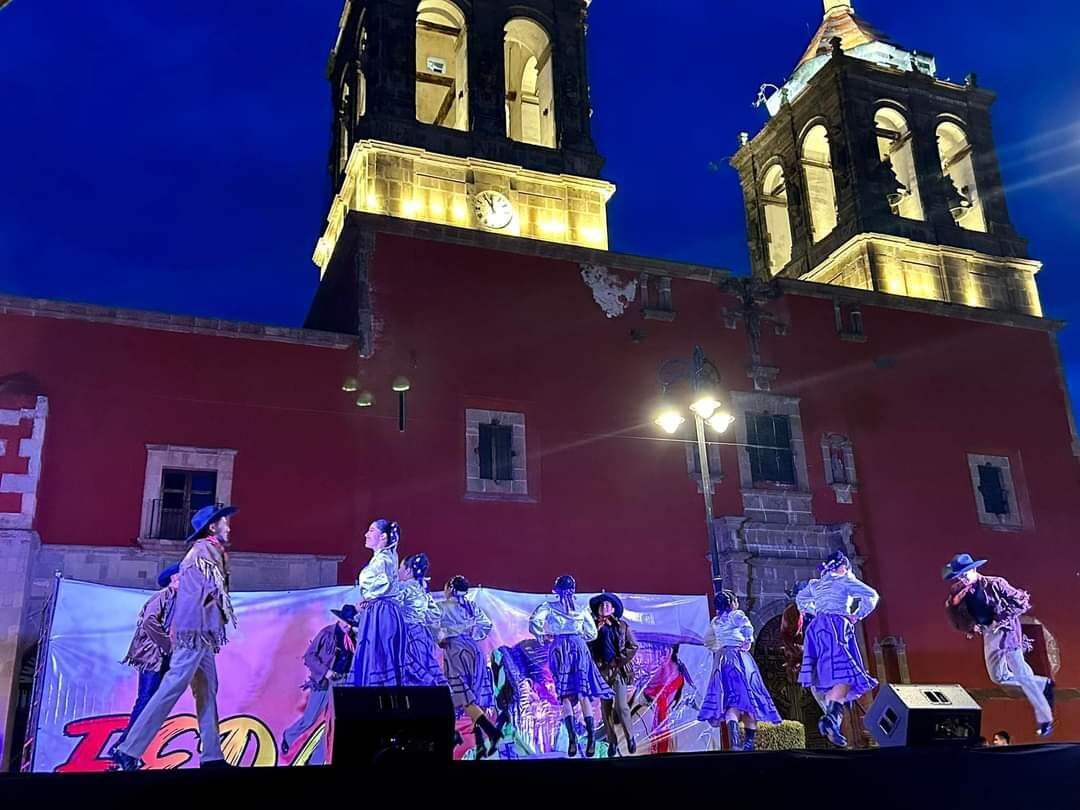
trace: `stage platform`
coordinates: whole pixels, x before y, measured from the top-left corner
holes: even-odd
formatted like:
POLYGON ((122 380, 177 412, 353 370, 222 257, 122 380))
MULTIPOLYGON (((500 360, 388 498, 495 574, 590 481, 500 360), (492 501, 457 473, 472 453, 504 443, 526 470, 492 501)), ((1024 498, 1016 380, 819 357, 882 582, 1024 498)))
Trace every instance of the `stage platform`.
POLYGON ((552 810, 570 810, 602 801, 613 807, 693 807, 825 809, 906 808, 912 810, 998 808, 1041 810, 1080 807, 1080 743, 1003 748, 957 749, 882 749, 869 751, 677 754, 609 760, 559 760, 436 764, 410 759, 385 760, 377 766, 255 769, 203 772, 197 770, 90 774, 25 774, 0 776, 0 807, 135 807, 144 810, 233 806, 248 810, 266 807, 448 807, 453 808, 543 806, 552 810))

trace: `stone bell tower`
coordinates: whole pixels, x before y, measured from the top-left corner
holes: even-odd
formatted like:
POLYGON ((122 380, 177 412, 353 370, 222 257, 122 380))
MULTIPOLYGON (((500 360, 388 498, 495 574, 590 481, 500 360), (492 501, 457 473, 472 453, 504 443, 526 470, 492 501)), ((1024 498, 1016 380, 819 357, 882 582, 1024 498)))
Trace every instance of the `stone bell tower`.
POLYGON ((586 59, 586 0, 347 0, 327 68, 334 107, 329 171, 334 191, 326 226, 312 257, 323 275, 334 254, 347 212, 356 211, 596 248, 607 248, 606 204, 615 187, 599 178, 602 161, 592 141, 586 59))
POLYGON ((744 137, 732 162, 739 173, 744 197, 752 271, 763 279, 778 276, 1039 316, 1041 307, 1034 277, 1041 265, 1028 257, 1025 240, 1015 232, 1008 213, 992 132, 990 110, 995 94, 979 86, 973 73, 961 84, 939 78, 933 56, 904 48, 863 20, 846 0, 825 0, 823 22, 789 78, 781 87, 764 86, 758 102, 767 109, 771 119, 754 138, 744 137))

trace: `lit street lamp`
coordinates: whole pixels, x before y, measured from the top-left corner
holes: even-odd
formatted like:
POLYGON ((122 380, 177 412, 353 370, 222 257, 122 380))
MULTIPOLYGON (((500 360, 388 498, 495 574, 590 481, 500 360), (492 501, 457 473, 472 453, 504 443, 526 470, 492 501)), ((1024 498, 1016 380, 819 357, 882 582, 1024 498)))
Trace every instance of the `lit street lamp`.
POLYGON ((674 435, 686 421, 682 411, 670 395, 670 388, 684 379, 689 383, 691 391, 690 411, 694 420, 702 490, 704 496, 708 544, 714 593, 722 589, 719 553, 716 542, 712 503, 712 485, 705 432, 705 424, 718 433, 723 433, 734 421, 732 414, 724 408, 719 370, 705 357, 701 346, 695 346, 691 359, 680 358, 667 361, 661 365, 658 374, 663 402, 653 422, 668 434, 674 435))

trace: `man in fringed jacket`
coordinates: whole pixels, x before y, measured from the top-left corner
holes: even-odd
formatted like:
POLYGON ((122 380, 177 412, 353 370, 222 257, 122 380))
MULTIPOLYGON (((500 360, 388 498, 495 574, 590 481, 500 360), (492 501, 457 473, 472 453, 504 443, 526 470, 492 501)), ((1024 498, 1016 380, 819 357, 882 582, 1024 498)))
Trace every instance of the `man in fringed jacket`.
POLYGON ((175 564, 161 572, 157 580, 159 590, 145 603, 138 616, 135 632, 123 662, 138 671, 138 689, 137 698, 131 712, 128 725, 109 752, 110 758, 118 745, 124 742, 130 729, 158 689, 168 669, 172 647, 168 634, 179 580, 179 564, 175 564))
MULTIPOLYGON (((331 610, 338 620, 321 629, 310 643, 304 657, 304 662, 309 672, 309 679, 300 687, 308 692, 307 704, 301 717, 283 732, 281 747, 283 753, 287 753, 300 735, 320 719, 327 707, 331 687, 337 682, 343 681, 350 672, 356 645, 356 628, 358 624, 358 611, 354 605, 346 604, 339 610, 331 610)), ((322 755, 322 761, 325 762, 325 736, 312 756, 322 755)))
POLYGON ((943 577, 951 586, 946 605, 947 614, 953 626, 971 638, 976 634, 982 634, 985 660, 989 677, 995 684, 1020 688, 1034 709, 1037 724, 1036 735, 1046 737, 1053 733, 1054 681, 1048 678, 1036 675, 1023 656, 1030 646, 1021 629, 1020 617, 1030 609, 1030 597, 1028 593, 1012 586, 1003 578, 983 576, 977 572, 988 560, 975 560, 968 554, 958 554, 943 568, 943 577))
POLYGON ((179 581, 170 630, 170 638, 173 650, 169 669, 160 686, 111 758, 120 770, 138 770, 142 765, 141 757, 183 693, 190 686, 195 702, 201 741, 200 767, 205 768, 229 767, 221 748, 217 702, 218 680, 215 659, 217 653, 227 641, 227 626, 236 622, 229 592, 228 548, 231 516, 237 508, 208 506, 198 511, 192 518, 193 533, 187 539, 192 546, 180 564, 179 581))

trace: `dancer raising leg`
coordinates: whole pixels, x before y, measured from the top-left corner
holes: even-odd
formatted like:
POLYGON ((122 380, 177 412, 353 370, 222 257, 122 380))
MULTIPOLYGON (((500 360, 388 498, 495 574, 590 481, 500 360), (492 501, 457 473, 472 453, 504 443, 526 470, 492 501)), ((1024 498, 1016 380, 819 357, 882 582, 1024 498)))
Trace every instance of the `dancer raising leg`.
POLYGON ((848 744, 841 731, 843 708, 877 686, 877 681, 866 671, 855 635, 855 624, 874 611, 879 599, 877 592, 857 579, 851 571, 848 558, 837 550, 823 564, 821 577, 811 581, 796 595, 796 604, 801 612, 814 614, 805 631, 804 653, 798 680, 802 685, 824 693, 825 713, 819 722, 819 731, 835 746, 844 747, 848 744))

